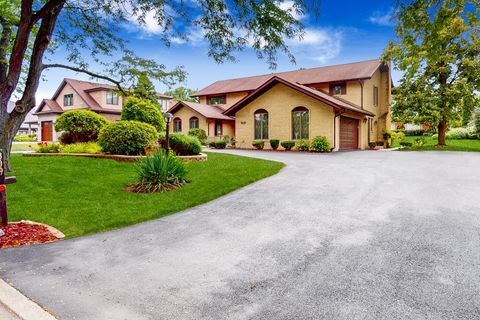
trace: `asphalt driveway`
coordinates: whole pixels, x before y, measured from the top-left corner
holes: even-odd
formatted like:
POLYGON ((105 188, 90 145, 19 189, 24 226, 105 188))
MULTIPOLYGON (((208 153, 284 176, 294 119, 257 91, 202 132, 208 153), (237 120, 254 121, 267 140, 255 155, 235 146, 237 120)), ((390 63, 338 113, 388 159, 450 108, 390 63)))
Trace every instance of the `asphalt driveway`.
POLYGON ((165 218, 106 233, 39 246, 0 251, 0 276, 62 319, 116 319, 330 319, 436 319, 480 319, 480 154, 444 152, 351 152, 328 154, 310 154, 237 151, 233 153, 284 161, 287 165, 280 173, 211 202, 165 218))

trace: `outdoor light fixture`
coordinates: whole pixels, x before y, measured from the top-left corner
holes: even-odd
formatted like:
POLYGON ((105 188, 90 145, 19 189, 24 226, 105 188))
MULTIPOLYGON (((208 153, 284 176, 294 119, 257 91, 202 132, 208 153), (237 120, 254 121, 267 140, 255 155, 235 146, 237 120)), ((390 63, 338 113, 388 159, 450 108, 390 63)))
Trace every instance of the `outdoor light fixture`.
POLYGON ((169 148, 169 128, 171 120, 173 116, 171 113, 167 112, 164 116, 165 116, 166 126, 166 133, 165 138, 166 136, 165 149, 168 154, 169 148))

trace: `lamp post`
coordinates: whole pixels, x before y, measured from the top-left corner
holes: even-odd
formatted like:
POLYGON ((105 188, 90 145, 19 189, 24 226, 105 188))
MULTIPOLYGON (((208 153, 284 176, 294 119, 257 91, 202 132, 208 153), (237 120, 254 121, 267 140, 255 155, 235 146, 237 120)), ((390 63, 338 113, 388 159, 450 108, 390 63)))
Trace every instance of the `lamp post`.
POLYGON ((171 120, 173 116, 171 113, 167 112, 166 114, 165 112, 166 130, 166 138, 165 149, 168 154, 169 148, 169 129, 171 120))

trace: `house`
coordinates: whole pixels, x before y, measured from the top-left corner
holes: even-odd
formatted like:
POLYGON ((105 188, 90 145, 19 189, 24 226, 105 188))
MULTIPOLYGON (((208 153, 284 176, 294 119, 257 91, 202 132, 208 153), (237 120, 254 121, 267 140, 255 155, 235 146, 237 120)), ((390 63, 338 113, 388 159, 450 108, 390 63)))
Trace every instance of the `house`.
MULTIPOLYGON (((17 135, 31 135, 36 134, 38 127, 37 122, 38 124, 38 120, 33 111, 30 111, 26 116, 24 121, 21 125, 17 132, 17 135)), ((15 107, 15 103, 11 101, 9 101, 7 105, 7 110, 9 114, 15 107)))
MULTIPOLYGON (((111 121, 115 121, 119 120, 123 104, 126 102, 126 98, 118 94, 118 89, 116 86, 72 79, 65 78, 60 85, 54 94, 51 99, 43 99, 38 108, 35 114, 38 118, 38 122, 39 132, 38 137, 39 141, 57 141, 59 136, 54 128, 54 124, 59 115, 66 111, 73 110, 91 110, 103 116, 111 121)), ((162 108, 167 108, 168 102, 173 98, 158 94, 159 103, 162 108)))
MULTIPOLYGON (((218 81, 195 93, 199 99, 199 103, 178 102, 169 110, 173 115, 172 131, 187 132, 190 127, 205 128, 210 139, 220 139, 224 136, 235 137, 237 147, 252 148, 252 140, 310 140, 317 136, 326 136, 334 150, 361 149, 367 148, 369 142, 381 141, 383 131, 390 127, 391 74, 389 66, 378 60, 369 60, 360 62, 315 68, 218 81)), ((264 147, 269 148, 269 142, 264 147)))

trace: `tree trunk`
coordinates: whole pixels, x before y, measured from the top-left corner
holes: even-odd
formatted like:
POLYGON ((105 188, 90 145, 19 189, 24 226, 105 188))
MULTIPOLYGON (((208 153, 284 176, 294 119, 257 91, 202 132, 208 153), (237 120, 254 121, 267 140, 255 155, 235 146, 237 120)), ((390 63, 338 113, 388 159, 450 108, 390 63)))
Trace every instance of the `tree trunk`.
POLYGON ((444 117, 438 124, 438 146, 446 146, 446 138, 447 122, 444 117))
MULTIPOLYGON (((13 139, 21 125, 25 119, 27 113, 19 114, 21 113, 16 113, 13 115, 5 112, 1 118, 0 123, 0 149, 2 150, 4 157, 6 171, 9 172, 11 171, 10 160, 10 156, 13 139)), ((3 105, 4 103, 2 100, 0 107, 1 110, 7 110, 7 105, 3 105)))

